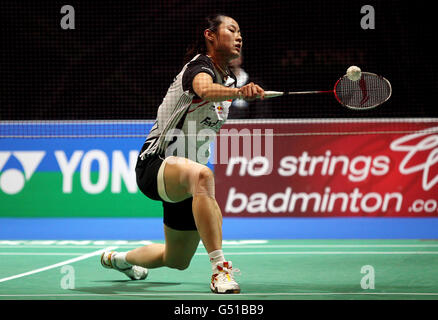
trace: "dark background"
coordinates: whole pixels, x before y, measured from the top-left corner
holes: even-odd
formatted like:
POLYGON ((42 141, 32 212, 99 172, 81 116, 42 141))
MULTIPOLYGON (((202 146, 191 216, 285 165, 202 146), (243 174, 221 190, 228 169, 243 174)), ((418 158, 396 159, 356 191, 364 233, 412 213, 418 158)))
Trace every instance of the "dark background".
POLYGON ((181 70, 185 51, 192 39, 198 21, 212 12, 222 12, 235 18, 240 25, 243 38, 244 69, 252 76, 262 81, 265 90, 293 91, 310 90, 329 90, 350 65, 359 65, 362 70, 380 74, 391 80, 393 95, 389 101, 374 110, 357 112, 341 107, 332 95, 296 97, 283 97, 270 100, 269 110, 262 116, 268 118, 437 117, 438 113, 433 98, 438 86, 436 75, 437 65, 435 61, 436 19, 433 8, 419 1, 323 1, 319 0, 271 1, 203 1, 199 0, 139 1, 28 1, 1 1, 0 120, 49 119, 155 119, 156 111, 175 75, 181 70), (60 9, 67 3, 75 8, 75 30, 63 30, 60 25, 61 16, 60 9), (360 25, 361 16, 360 10, 363 5, 373 5, 376 19, 374 30, 363 30, 360 25))

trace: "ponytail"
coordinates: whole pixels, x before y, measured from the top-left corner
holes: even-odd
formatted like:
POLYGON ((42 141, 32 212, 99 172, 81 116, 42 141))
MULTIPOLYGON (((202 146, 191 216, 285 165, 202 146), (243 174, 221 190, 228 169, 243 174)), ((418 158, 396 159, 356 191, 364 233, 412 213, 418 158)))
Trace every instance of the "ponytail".
POLYGON ((187 49, 184 59, 184 64, 188 63, 191 60, 198 54, 206 54, 207 50, 206 41, 204 35, 204 31, 207 29, 213 32, 217 32, 219 26, 222 22, 222 18, 228 15, 220 14, 215 14, 207 17, 203 19, 202 23, 197 27, 195 35, 195 39, 192 43, 187 49))

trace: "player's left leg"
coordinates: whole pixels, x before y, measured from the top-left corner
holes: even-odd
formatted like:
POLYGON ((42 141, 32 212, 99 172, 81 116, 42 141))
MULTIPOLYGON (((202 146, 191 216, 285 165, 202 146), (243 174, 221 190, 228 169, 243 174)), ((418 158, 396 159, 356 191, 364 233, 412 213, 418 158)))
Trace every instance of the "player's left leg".
POLYGON ((104 267, 115 269, 124 273, 133 280, 138 280, 145 279, 148 274, 148 269, 156 268, 165 266, 171 268, 182 270, 187 268, 199 245, 200 237, 197 231, 183 231, 173 229, 164 225, 165 239, 165 244, 152 244, 137 248, 127 252, 120 252, 114 251, 108 252, 104 252, 101 257, 101 262, 104 267))
MULTIPOLYGON (((134 249, 128 252, 126 256, 126 261, 131 264, 140 266, 151 269, 164 266, 181 270, 186 269, 189 265, 191 260, 195 253, 199 243, 200 239, 199 235, 197 231, 183 231, 173 229, 164 225, 165 240, 165 244, 153 244, 134 249)), ((176 211, 175 214, 179 214, 176 211)))
POLYGON ((148 275, 148 269, 140 266, 129 264, 126 260, 126 252, 106 251, 101 254, 100 261, 102 266, 106 268, 113 269, 121 272, 128 276, 132 280, 141 280, 145 279, 148 275))

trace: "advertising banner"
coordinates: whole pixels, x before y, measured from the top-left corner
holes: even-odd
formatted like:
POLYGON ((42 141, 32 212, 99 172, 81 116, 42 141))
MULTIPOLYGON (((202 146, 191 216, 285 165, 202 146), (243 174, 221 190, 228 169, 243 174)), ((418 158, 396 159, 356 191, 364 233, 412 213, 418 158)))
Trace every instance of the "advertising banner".
POLYGON ((152 122, 77 122, 56 122, 0 123, 0 142, 0 216, 5 217, 151 217, 162 215, 160 202, 150 200, 138 190, 135 177, 135 166, 138 154, 147 134, 152 126, 152 122))
MULTIPOLYGON (((223 126, 211 147, 210 168, 214 169, 216 184, 216 197, 224 217, 438 217, 438 119, 339 120, 310 120, 241 121, 230 120, 223 126)), ((158 217, 162 215, 161 202, 150 200, 139 191, 135 179, 135 165, 138 153, 153 122, 129 122, 125 123, 99 122, 42 123, 12 124, 4 122, 0 124, 0 216, 5 217, 158 217)))
POLYGON ((236 217, 330 217, 340 216, 357 217, 438 217, 438 121, 434 119, 404 119, 366 120, 322 120, 266 122, 228 123, 222 128, 228 132, 221 143, 227 148, 217 148, 216 181, 216 196, 225 216, 236 217), (233 145, 230 132, 239 137, 233 145))

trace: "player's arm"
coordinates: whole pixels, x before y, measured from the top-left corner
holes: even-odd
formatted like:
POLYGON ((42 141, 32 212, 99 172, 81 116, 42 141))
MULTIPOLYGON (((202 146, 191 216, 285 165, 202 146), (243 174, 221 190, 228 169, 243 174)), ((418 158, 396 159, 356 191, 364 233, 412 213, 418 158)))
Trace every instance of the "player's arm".
POLYGON ((243 98, 248 100, 252 100, 259 96, 263 99, 264 97, 264 90, 256 84, 252 83, 246 85, 240 88, 229 88, 219 84, 213 82, 212 77, 208 74, 203 72, 199 73, 194 77, 192 85, 193 89, 198 96, 204 100, 211 101, 222 101, 232 99, 243 98))

